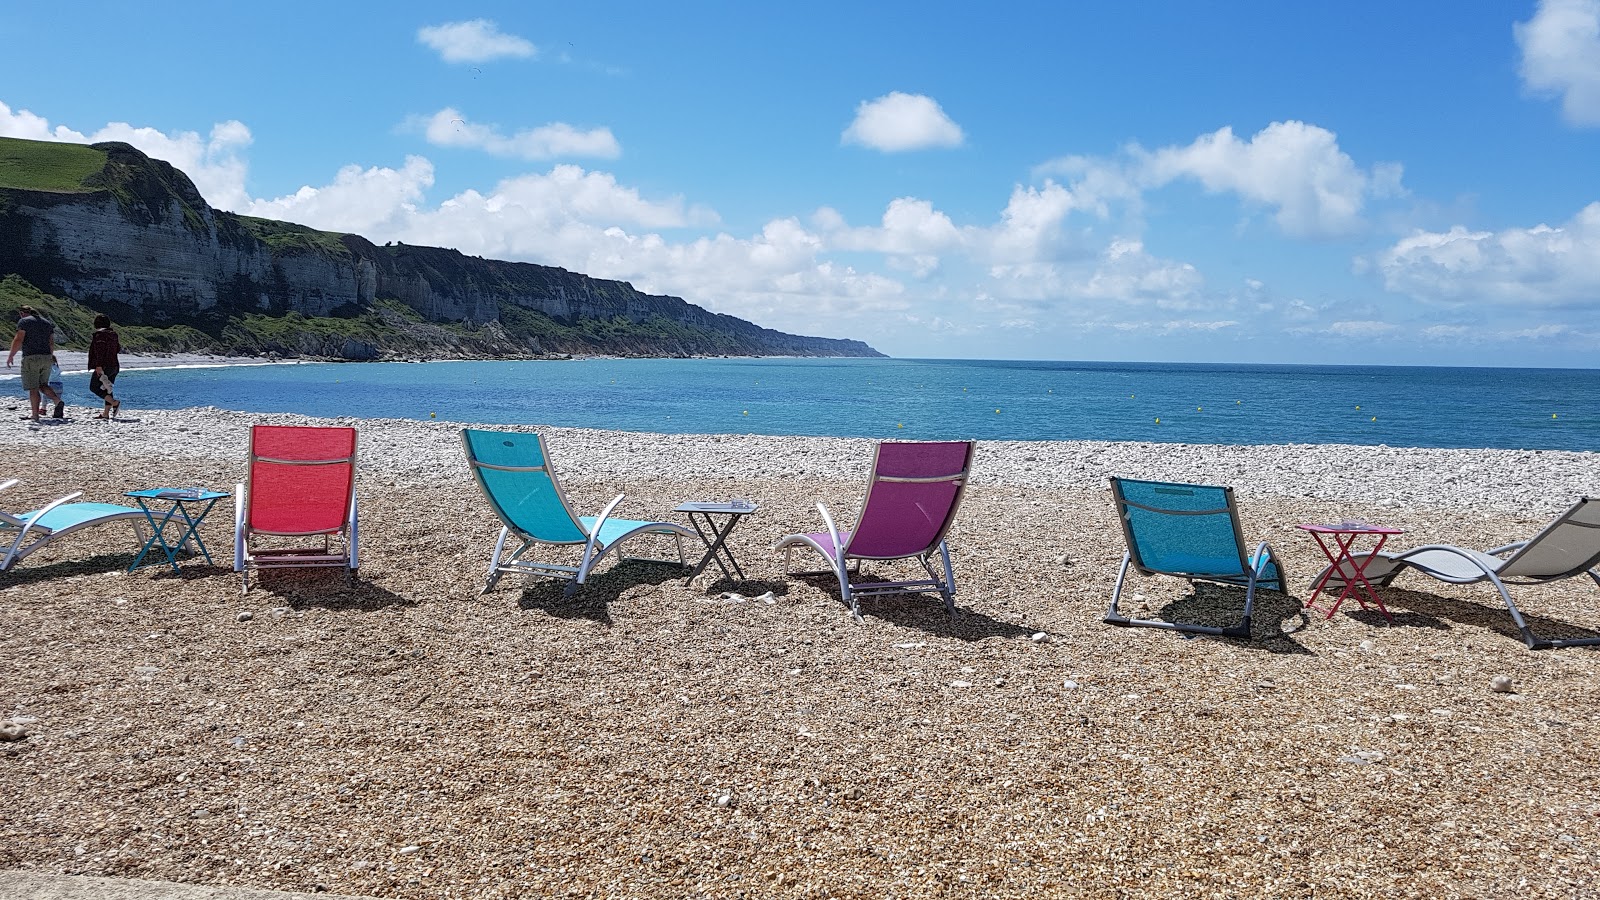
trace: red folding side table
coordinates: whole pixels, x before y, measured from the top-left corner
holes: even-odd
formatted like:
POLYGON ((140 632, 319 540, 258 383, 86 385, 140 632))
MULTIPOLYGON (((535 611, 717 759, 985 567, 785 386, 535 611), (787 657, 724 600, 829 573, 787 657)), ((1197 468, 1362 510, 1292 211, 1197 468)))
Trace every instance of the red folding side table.
POLYGON ((1396 529, 1363 522, 1345 521, 1335 524, 1300 524, 1295 527, 1310 533, 1330 563, 1329 567, 1313 586, 1313 594, 1304 604, 1311 609, 1333 575, 1337 572, 1343 580, 1343 588, 1325 617, 1331 619, 1347 597, 1353 597, 1365 611, 1368 598, 1392 624, 1392 616, 1364 574, 1365 569, 1390 536, 1404 533, 1404 529, 1396 529), (1365 535, 1377 536, 1376 544, 1359 561, 1350 550, 1358 538, 1365 535), (1327 541, 1330 536, 1334 542, 1331 549, 1327 541))

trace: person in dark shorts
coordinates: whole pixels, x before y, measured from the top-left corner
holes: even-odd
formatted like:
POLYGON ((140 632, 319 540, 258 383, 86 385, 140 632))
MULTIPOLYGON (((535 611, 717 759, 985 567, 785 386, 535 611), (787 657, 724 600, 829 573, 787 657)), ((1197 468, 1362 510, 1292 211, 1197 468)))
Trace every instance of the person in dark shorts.
POLYGON ((53 418, 64 419, 64 403, 60 394, 49 386, 54 355, 54 323, 36 313, 31 306, 24 305, 19 308, 18 330, 11 343, 6 366, 11 368, 20 349, 22 356, 21 374, 23 387, 29 394, 31 415, 22 417, 37 422, 43 415, 41 394, 50 398, 54 405, 53 418))
POLYGON ((104 419, 115 418, 122 404, 114 395, 114 383, 120 369, 120 344, 117 332, 112 328, 109 316, 100 313, 94 320, 94 329, 88 353, 87 368, 93 372, 90 382, 90 391, 104 400, 104 410, 94 418, 104 419))

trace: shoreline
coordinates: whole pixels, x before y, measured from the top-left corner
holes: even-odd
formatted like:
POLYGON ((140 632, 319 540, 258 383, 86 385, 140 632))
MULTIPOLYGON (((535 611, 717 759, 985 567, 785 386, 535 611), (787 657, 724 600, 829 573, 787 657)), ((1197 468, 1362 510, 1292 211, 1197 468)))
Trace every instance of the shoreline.
MULTIPOLYGON (((1414 508, 1492 511, 1538 517, 1562 510, 1582 496, 1600 496, 1600 453, 1580 451, 1418 448, 1332 444, 1229 445, 1099 441, 977 441, 972 483, 1026 490, 1102 490, 1111 475, 1152 480, 1231 485, 1240 498, 1274 498, 1355 504, 1374 517, 1414 508)), ((125 409, 119 421, 95 420, 90 407, 74 407, 72 418, 0 429, 0 448, 80 450, 162 458, 187 458, 242 466, 251 424, 334 424, 358 427, 361 470, 419 483, 465 471, 458 433, 462 427, 543 432, 561 476, 578 480, 653 479, 680 480, 806 478, 864 480, 874 439, 634 432, 537 425, 514 426, 434 420, 259 414, 209 407, 168 410, 125 409)))

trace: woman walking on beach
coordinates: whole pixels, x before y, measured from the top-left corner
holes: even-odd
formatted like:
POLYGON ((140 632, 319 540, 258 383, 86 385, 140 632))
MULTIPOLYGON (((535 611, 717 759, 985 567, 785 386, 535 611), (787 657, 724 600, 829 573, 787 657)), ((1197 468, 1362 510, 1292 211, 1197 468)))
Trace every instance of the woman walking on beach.
POLYGON ((119 356, 120 350, 120 340, 107 315, 99 313, 94 320, 94 330, 88 354, 87 366, 93 373, 90 383, 90 391, 104 400, 104 410, 94 418, 104 419, 115 418, 121 405, 113 393, 114 383, 120 368, 119 356))

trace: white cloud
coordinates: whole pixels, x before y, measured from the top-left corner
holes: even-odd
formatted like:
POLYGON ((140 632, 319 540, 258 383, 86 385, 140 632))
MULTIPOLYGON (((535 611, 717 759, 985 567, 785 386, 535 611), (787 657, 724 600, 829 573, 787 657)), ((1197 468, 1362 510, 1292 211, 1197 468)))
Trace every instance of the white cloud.
POLYGON ((1338 146, 1336 136, 1325 129, 1298 121, 1274 122, 1244 143, 1226 126, 1183 147, 1163 148, 1148 157, 1142 175, 1150 184, 1161 185, 1181 177, 1193 177, 1211 192, 1231 191, 1253 201, 1278 208, 1275 220, 1283 231, 1296 237, 1341 236, 1359 230, 1365 196, 1378 184, 1385 193, 1398 190, 1398 167, 1390 164, 1375 178, 1361 171, 1338 146))
POLYGON ((446 107, 428 118, 414 117, 406 125, 422 130, 429 143, 437 146, 481 149, 495 156, 537 160, 566 156, 583 156, 612 159, 621 155, 621 148, 609 128, 596 128, 584 131, 564 123, 553 123, 506 136, 495 125, 483 125, 469 121, 457 109, 446 107))
POLYGON ((1584 207, 1571 220, 1556 228, 1546 225, 1499 231, 1470 231, 1458 225, 1447 232, 1417 232, 1401 240, 1373 260, 1388 289, 1426 301, 1491 304, 1524 307, 1600 307, 1600 201, 1584 207))
POLYGON ((537 49, 532 43, 520 37, 501 32, 495 22, 481 18, 419 28, 417 35, 418 41, 439 53, 443 61, 453 63, 484 62, 502 58, 529 58, 536 55, 537 49))
POLYGON ((270 200, 254 200, 238 211, 249 215, 290 221, 325 230, 355 233, 381 242, 385 236, 404 229, 408 220, 416 214, 426 189, 434 183, 433 165, 423 157, 408 157, 403 168, 345 166, 339 170, 332 184, 320 188, 304 187, 292 194, 270 200))
POLYGON ((168 162, 189 176, 203 196, 216 208, 233 210, 248 202, 245 181, 247 166, 240 154, 253 140, 250 130, 242 123, 232 120, 216 124, 206 138, 193 131, 164 133, 152 128, 114 122, 88 134, 63 126, 51 127, 46 119, 26 110, 15 111, 0 101, 0 136, 84 144, 118 141, 130 144, 153 158, 168 162))
POLYGON ((1399 330, 1397 326, 1387 322, 1371 320, 1335 321, 1327 326, 1328 332, 1341 338, 1363 340, 1381 338, 1394 334, 1399 330))
POLYGON ((1530 21, 1513 25, 1515 38, 1523 53, 1520 70, 1524 84, 1535 93, 1560 95, 1565 120, 1574 126, 1600 126, 1600 0, 1542 0, 1530 21))
POLYGON ((958 147, 965 141, 962 129, 946 115, 938 103, 928 96, 907 94, 896 91, 874 100, 860 102, 854 122, 841 135, 841 143, 858 144, 887 153, 941 147, 958 147))

